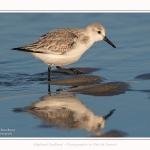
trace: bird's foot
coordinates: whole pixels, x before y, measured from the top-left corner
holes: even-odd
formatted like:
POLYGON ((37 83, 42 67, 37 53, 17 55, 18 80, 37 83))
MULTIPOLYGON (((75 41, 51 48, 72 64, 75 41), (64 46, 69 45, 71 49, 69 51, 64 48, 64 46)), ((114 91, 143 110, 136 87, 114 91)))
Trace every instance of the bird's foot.
POLYGON ((75 74, 82 74, 84 73, 76 69, 72 68, 67 68, 75 74))
POLYGON ((60 88, 55 91, 61 92, 65 92, 69 90, 70 89, 77 88, 79 86, 71 86, 73 87, 65 88, 60 88))
POLYGON ((59 70, 65 70, 73 72, 75 74, 82 74, 84 73, 76 69, 72 68, 63 68, 59 66, 57 66, 55 67, 59 70))

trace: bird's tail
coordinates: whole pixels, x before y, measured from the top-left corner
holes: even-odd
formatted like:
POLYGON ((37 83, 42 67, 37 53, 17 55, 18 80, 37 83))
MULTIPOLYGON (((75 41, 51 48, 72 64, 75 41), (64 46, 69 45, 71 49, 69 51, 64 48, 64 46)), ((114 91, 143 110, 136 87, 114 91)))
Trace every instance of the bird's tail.
POLYGON ((18 48, 13 48, 10 50, 17 50, 26 52, 37 53, 44 53, 41 51, 36 51, 24 48, 25 47, 16 47, 18 48))

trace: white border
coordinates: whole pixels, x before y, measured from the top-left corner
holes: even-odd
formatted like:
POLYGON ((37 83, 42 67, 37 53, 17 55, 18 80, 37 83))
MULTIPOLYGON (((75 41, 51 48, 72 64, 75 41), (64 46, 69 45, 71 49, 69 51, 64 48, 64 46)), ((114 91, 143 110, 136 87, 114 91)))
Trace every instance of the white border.
MULTIPOLYGON (((77 0, 74 1, 68 0, 17 0, 0 0, 1 5, 0 6, 0 12, 3 13, 10 13, 19 12, 30 13, 28 12, 35 13, 69 13, 94 13, 98 12, 109 13, 122 13, 120 12, 127 13, 146 13, 150 12, 149 1, 147 0, 138 1, 132 0, 115 0, 111 1, 93 0, 92 1, 86 0, 87 1, 77 0)), ((103 143, 117 143, 115 147, 111 146, 106 146, 102 148, 107 149, 111 149, 111 150, 115 149, 115 150, 124 148, 133 149, 137 148, 141 149, 148 150, 150 149, 150 138, 0 138, 0 144, 2 148, 6 149, 10 149, 15 148, 15 150, 19 149, 32 148, 32 150, 39 148, 33 144, 36 142, 41 143, 41 144, 47 142, 56 143, 61 141, 62 143, 69 142, 77 144, 77 143, 81 143, 85 142, 89 143, 96 143, 97 141, 103 143)), ((78 148, 78 149, 82 148, 87 148, 87 146, 70 146, 64 145, 63 147, 53 146, 54 147, 48 146, 50 147, 38 146, 43 150, 53 148, 64 148, 68 149, 73 148, 78 148)), ((99 149, 102 147, 100 146, 94 146, 95 145, 88 147, 90 148, 99 149)))
POLYGON ((96 138, 84 139, 62 139, 51 139, 51 140, 46 138, 42 139, 37 138, 39 139, 29 138, 30 139, 23 138, 19 139, 17 138, 13 138, 15 139, 10 139, 4 140, 6 139, 0 140, 0 142, 1 148, 6 149, 10 149, 15 148, 15 150, 25 149, 29 148, 33 150, 35 149, 36 150, 40 148, 40 149, 44 150, 55 149, 53 148, 61 149, 65 148, 65 150, 69 149, 75 149, 77 148, 78 150, 81 149, 83 150, 85 148, 94 148, 94 150, 104 149, 107 150, 113 150, 130 149, 136 149, 136 148, 140 149, 149 150, 150 148, 150 140, 148 139, 140 139, 142 140, 136 139, 119 139, 115 138, 111 139, 100 139, 96 138))
POLYGON ((149 11, 150 9, 149 4, 149 0, 144 0, 140 1, 136 0, 108 0, 110 1, 104 0, 91 0, 93 1, 88 0, 84 1, 86 0, 0 0, 0 10, 3 11, 44 11, 42 10, 51 11, 94 11, 137 11, 149 11))
POLYGON ((27 12, 36 13, 49 13, 47 12, 54 13, 65 13, 63 12, 70 13, 93 13, 97 12, 102 13, 111 13, 109 12, 116 13, 133 13, 131 12, 135 13, 135 12, 139 13, 150 12, 150 10, 139 10, 141 11, 137 10, 0 10, 0 14, 2 12, 8 13, 6 12, 13 12, 11 13, 16 12, 20 12, 29 13, 27 12))

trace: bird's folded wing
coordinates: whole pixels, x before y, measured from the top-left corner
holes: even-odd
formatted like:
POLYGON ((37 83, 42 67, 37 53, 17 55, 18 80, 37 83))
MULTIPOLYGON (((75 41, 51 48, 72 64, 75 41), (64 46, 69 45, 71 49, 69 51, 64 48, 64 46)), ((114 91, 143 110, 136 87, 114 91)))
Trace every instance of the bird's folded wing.
POLYGON ((56 29, 58 30, 53 30, 53 31, 46 34, 40 37, 40 39, 33 43, 26 46, 15 48, 13 48, 13 50, 17 50, 29 52, 34 53, 40 53, 51 54, 49 53, 56 54, 62 54, 66 52, 72 50, 75 45, 78 38, 75 34, 70 32, 66 29, 56 29))

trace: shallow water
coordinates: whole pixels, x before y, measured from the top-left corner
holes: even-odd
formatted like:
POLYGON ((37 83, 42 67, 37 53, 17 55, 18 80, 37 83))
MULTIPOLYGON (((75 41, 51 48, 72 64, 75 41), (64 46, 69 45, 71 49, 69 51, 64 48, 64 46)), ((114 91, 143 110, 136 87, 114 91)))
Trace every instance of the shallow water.
MULTIPOLYGON (((0 136, 3 137, 83 137, 96 136, 94 132, 89 131, 87 127, 89 123, 96 127, 97 119, 90 120, 91 116, 104 116, 114 109, 114 113, 106 120, 104 128, 99 130, 100 134, 105 135, 110 131, 114 131, 113 136, 140 137, 150 137, 150 82, 150 72, 149 68, 150 60, 149 58, 150 54, 150 14, 148 13, 0 13, 0 21, 1 35, 0 39, 1 43, 0 58, 0 115, 0 136), (26 45, 35 41, 42 35, 56 28, 67 27, 84 27, 93 22, 100 22, 105 26, 107 37, 116 45, 116 49, 113 48, 104 41, 95 43, 81 58, 78 62, 77 62, 66 67, 86 69, 88 67, 93 69, 98 68, 98 70, 94 70, 83 75, 77 75, 61 73, 56 74, 55 68, 52 68, 53 73, 52 80, 62 80, 54 83, 50 86, 52 94, 61 94, 65 95, 67 101, 67 93, 71 94, 73 97, 70 101, 80 109, 70 111, 72 107, 67 107, 67 103, 65 100, 63 107, 72 114, 78 114, 75 116, 82 116, 82 112, 83 108, 90 113, 86 116, 79 120, 76 118, 75 122, 68 124, 69 119, 63 122, 64 118, 58 122, 58 118, 54 121, 50 116, 50 122, 46 119, 32 113, 24 109, 33 105, 33 104, 41 102, 41 98, 48 95, 47 74, 47 65, 36 59, 28 53, 16 51, 12 51, 11 48, 26 45), (102 78, 102 84, 113 83, 123 83, 123 85, 129 85, 129 87, 125 86, 119 88, 122 92, 116 94, 118 88, 109 95, 100 90, 101 80, 102 78), (83 92, 79 89, 74 91, 75 86, 79 86, 80 80, 83 82, 83 76, 90 78, 90 85, 94 86, 94 94, 89 94, 89 91, 83 92), (82 120, 88 120, 82 128, 78 123, 82 120), (64 85, 64 79, 67 80, 67 85, 64 85), (93 83, 93 76, 97 79, 93 83), (103 94, 94 95, 101 92, 103 94), (117 134, 119 132, 126 134, 117 134)), ((40 106, 39 110, 50 109, 52 114, 52 109, 61 110, 55 107, 49 106, 49 99, 44 108, 40 106)), ((56 103, 62 108, 56 98, 56 103)))

